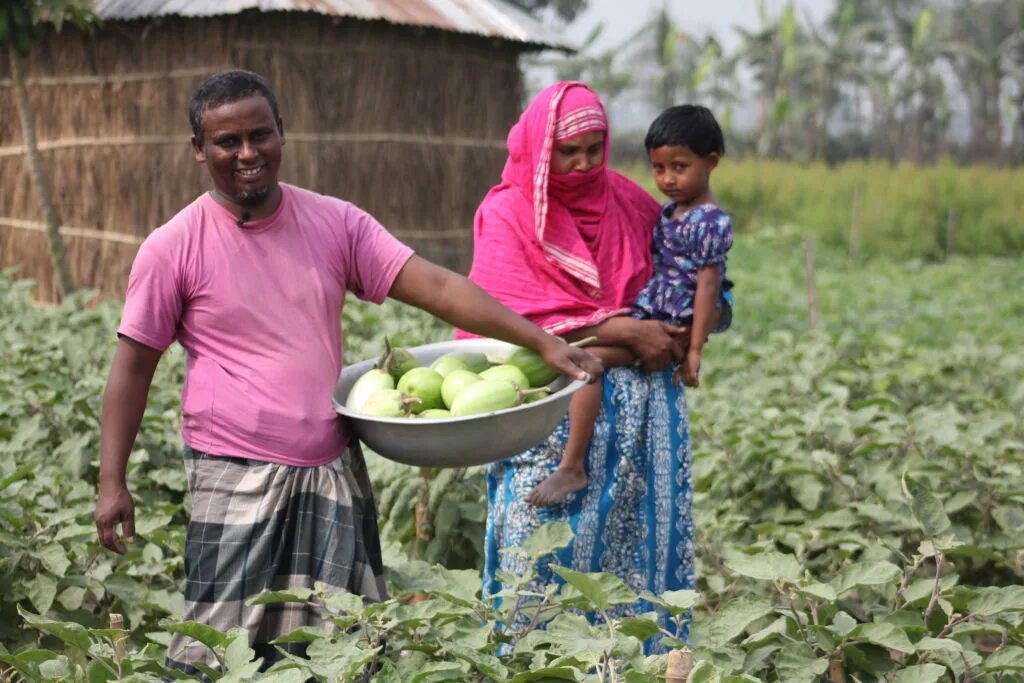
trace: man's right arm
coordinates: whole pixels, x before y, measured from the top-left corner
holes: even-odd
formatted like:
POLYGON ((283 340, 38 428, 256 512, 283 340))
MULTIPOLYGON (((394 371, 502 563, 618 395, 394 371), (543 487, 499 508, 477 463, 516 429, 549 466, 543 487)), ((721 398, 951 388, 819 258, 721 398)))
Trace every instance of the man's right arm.
POLYGON ((128 489, 126 477, 127 463, 145 411, 150 385, 162 352, 122 335, 117 348, 104 394, 101 422, 101 444, 98 500, 94 514, 99 541, 105 547, 122 555, 126 550, 117 528, 120 523, 125 542, 134 543, 134 502, 128 489))

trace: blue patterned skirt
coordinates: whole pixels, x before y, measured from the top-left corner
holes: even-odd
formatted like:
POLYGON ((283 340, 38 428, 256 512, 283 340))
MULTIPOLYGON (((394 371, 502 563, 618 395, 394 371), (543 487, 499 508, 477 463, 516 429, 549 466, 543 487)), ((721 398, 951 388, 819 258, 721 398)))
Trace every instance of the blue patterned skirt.
MULTIPOLYGON (((488 469, 488 506, 483 595, 496 595, 503 587, 497 577, 501 571, 523 574, 525 560, 516 554, 499 552, 504 548, 519 547, 536 528, 548 521, 562 521, 571 525, 575 536, 571 544, 554 556, 557 563, 578 571, 615 573, 637 592, 647 589, 656 594, 695 587, 695 563, 688 416, 684 390, 671 385, 672 368, 652 373, 630 368, 611 369, 603 378, 603 405, 587 455, 588 487, 570 496, 564 504, 537 509, 524 502, 525 496, 558 466, 568 437, 568 419, 563 420, 546 442, 522 454, 493 464, 488 469)), ((539 564, 537 586, 562 580, 549 567, 551 558, 539 564)), ((654 608, 644 601, 618 609, 615 615, 649 612, 654 608)))

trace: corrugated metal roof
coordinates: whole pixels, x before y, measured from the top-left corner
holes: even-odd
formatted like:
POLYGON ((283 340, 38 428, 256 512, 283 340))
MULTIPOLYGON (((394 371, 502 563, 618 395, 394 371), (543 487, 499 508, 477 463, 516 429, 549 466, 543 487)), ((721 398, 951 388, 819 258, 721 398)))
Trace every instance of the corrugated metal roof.
POLYGON ((578 46, 516 7, 502 0, 93 0, 94 11, 102 18, 108 20, 125 20, 172 15, 198 17, 233 14, 252 9, 268 12, 277 11, 308 11, 332 16, 349 17, 367 20, 381 20, 396 24, 422 26, 457 32, 481 35, 539 46, 576 50, 578 46))

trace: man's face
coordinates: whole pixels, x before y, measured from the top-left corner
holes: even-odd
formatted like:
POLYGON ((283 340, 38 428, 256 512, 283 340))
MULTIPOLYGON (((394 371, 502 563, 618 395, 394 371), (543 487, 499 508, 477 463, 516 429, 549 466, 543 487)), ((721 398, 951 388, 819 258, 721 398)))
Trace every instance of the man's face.
POLYGON ((192 142, 197 162, 205 164, 219 193, 225 198, 244 207, 255 208, 274 195, 277 187, 282 147, 284 143, 283 127, 280 120, 275 118, 269 103, 263 96, 255 95, 206 110, 203 115, 203 138, 201 143, 193 137, 192 142))

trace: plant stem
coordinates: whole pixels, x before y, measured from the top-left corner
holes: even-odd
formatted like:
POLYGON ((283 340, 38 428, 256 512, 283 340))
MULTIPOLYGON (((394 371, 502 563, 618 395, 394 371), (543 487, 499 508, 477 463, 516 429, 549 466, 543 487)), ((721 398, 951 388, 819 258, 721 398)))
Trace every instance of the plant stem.
POLYGON ((8 54, 13 86, 23 134, 27 165, 37 194, 40 207, 45 222, 52 267, 56 276, 59 300, 72 293, 75 289, 62 238, 59 232, 61 222, 38 147, 33 113, 27 90, 22 57, 16 50, 13 40, 8 40, 8 54))
POLYGON ((941 589, 942 570, 944 563, 944 554, 936 548, 935 555, 936 561, 935 582, 933 588, 932 595, 924 614, 925 622, 929 617, 938 599, 941 589))

